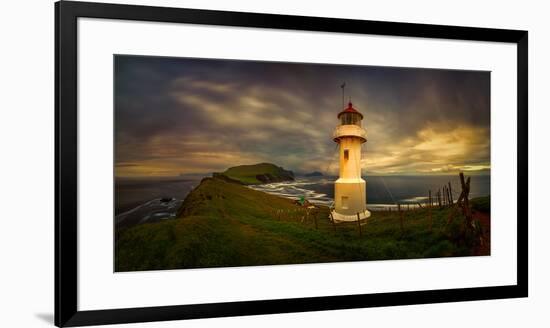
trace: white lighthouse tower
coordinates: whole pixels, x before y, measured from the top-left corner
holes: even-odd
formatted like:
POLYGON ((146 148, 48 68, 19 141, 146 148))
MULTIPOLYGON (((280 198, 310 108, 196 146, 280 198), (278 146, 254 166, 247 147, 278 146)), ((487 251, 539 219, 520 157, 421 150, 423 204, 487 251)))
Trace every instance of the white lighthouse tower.
POLYGON ((363 115, 355 109, 350 101, 347 107, 337 115, 340 123, 333 132, 333 139, 339 146, 339 177, 335 182, 334 210, 332 212, 333 219, 338 222, 353 221, 362 220, 367 218, 371 215, 366 206, 366 181, 361 178, 361 145, 367 141, 366 136, 366 131, 362 127, 362 123, 363 115))

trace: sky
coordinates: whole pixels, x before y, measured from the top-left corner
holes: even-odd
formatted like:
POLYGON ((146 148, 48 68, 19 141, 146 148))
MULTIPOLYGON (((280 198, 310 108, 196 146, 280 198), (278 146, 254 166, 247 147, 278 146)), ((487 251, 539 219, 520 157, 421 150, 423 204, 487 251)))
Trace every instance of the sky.
POLYGON ((171 176, 222 171, 231 166, 269 162, 300 173, 318 171, 332 175, 337 173, 338 159, 337 146, 331 136, 338 123, 337 115, 342 109, 342 83, 346 82, 345 103, 351 100, 355 109, 362 113, 368 141, 362 146, 362 174, 382 175, 453 174, 460 171, 487 174, 490 170, 490 72, 387 67, 246 61, 116 55, 114 68, 115 94, 114 98, 115 120, 115 176, 171 176))

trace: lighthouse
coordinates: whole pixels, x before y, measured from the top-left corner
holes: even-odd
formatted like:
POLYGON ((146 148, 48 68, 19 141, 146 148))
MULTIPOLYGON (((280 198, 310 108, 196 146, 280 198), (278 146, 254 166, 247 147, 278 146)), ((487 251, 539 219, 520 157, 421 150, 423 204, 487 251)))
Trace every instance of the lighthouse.
POLYGON ((335 129, 333 133, 333 139, 339 146, 339 178, 335 181, 334 206, 332 213, 333 221, 341 222, 363 220, 369 217, 371 213, 367 210, 366 199, 366 181, 361 178, 361 145, 367 141, 365 128, 363 130, 362 123, 363 115, 355 109, 350 101, 347 107, 338 114, 339 124, 335 129))

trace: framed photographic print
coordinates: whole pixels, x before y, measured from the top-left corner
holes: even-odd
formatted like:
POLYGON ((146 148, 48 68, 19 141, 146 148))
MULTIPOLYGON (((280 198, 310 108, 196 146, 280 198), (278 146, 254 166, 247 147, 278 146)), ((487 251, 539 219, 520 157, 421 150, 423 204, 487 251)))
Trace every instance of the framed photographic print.
POLYGON ((61 1, 56 4, 56 278, 55 325, 73 326, 323 310, 520 297, 527 297, 527 31, 171 8, 61 1))

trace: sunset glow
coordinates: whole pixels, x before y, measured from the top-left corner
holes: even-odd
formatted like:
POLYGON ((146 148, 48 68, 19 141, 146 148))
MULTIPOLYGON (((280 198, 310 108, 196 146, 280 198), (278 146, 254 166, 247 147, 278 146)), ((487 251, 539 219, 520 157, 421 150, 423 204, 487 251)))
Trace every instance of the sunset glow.
POLYGON ((330 135, 337 121, 336 115, 342 108, 340 83, 347 81, 346 98, 351 97, 355 106, 364 116, 363 125, 367 132, 368 141, 363 147, 362 165, 365 175, 379 175, 448 174, 457 172, 484 173, 490 171, 490 72, 483 72, 326 65, 122 56, 115 56, 115 171, 117 176, 170 176, 221 171, 231 166, 264 162, 271 162, 297 172, 319 171, 329 174, 336 174, 337 151, 330 135))

